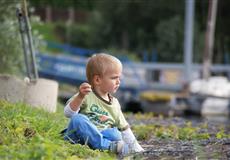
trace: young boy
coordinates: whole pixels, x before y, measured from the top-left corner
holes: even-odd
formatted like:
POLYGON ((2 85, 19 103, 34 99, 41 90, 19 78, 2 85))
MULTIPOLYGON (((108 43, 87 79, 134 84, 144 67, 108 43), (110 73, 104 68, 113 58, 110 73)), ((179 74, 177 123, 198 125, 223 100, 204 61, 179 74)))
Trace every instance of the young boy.
POLYGON ((117 91, 120 84, 120 80, 122 72, 122 65, 120 61, 116 58, 107 54, 101 53, 92 56, 89 60, 86 67, 86 75, 89 83, 82 83, 79 88, 79 92, 70 99, 64 109, 65 116, 71 118, 66 132, 65 133, 65 139, 73 143, 87 144, 90 148, 95 149, 104 150, 108 150, 123 156, 127 155, 131 153, 144 151, 143 149, 138 143, 122 113, 120 105, 117 99, 111 95, 117 91))

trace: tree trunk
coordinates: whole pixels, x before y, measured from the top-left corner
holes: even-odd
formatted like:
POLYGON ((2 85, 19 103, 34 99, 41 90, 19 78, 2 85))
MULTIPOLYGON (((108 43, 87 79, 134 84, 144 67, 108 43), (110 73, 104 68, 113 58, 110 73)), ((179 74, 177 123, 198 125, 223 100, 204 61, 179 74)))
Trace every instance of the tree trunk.
POLYGON ((52 11, 50 6, 46 6, 45 11, 45 21, 47 22, 51 22, 52 20, 52 11))
POLYGON ((129 47, 129 39, 128 32, 127 31, 123 31, 122 34, 122 38, 121 36, 122 40, 122 44, 120 45, 122 45, 122 49, 128 49, 129 47))
POLYGON ((203 78, 207 80, 210 76, 210 69, 212 62, 213 51, 214 37, 215 26, 216 20, 217 4, 218 0, 209 0, 208 18, 207 25, 206 35, 205 44, 205 48, 203 62, 203 78))

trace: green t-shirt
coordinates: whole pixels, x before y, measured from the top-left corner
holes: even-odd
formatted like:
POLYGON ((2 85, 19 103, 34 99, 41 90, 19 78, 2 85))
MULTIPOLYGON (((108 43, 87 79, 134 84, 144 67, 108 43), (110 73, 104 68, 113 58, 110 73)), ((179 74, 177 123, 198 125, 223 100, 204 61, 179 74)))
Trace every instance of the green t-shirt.
POLYGON ((120 130, 124 130, 128 128, 129 126, 126 120, 125 119, 123 114, 121 110, 121 107, 118 101, 115 97, 110 96, 111 102, 106 101, 99 96, 96 93, 92 92, 91 92, 87 95, 86 95, 80 108, 80 113, 81 113, 87 116, 93 124, 95 124, 99 130, 102 130, 107 128, 116 127, 120 130))

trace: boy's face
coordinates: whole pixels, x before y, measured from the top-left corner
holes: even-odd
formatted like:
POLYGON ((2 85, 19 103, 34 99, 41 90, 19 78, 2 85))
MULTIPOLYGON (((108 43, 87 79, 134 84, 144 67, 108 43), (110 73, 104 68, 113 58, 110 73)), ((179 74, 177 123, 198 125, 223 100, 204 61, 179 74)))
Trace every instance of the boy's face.
POLYGON ((108 70, 106 71, 105 75, 101 76, 99 81, 100 81, 99 86, 101 87, 99 87, 101 92, 104 93, 115 93, 118 89, 120 85, 120 80, 122 72, 122 68, 120 67, 116 68, 118 69, 108 70))

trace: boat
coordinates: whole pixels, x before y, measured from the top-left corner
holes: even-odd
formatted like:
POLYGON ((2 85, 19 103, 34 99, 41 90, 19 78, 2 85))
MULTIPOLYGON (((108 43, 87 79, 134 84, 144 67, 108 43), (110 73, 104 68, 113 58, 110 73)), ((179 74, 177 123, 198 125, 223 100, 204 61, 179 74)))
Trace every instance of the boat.
MULTIPOLYGON (((208 80, 202 79, 197 79, 191 82, 189 85, 188 95, 183 99, 184 104, 186 104, 185 112, 193 114, 198 114, 204 116, 216 116, 223 115, 228 116, 230 113, 230 84, 229 80, 225 77, 221 76, 212 76, 214 77, 210 77, 208 80)), ((180 98, 176 97, 175 100, 176 102, 173 104, 177 105, 180 98)))

